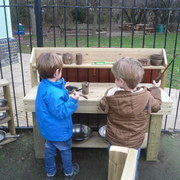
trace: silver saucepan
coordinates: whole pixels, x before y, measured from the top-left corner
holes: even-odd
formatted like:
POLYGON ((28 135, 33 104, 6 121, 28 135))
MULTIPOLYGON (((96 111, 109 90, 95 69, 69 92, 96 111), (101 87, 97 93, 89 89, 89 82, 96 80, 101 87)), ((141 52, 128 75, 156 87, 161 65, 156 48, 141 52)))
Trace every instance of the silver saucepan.
POLYGON ((0 131, 0 142, 7 138, 16 138, 20 136, 21 135, 7 135, 5 131, 1 130, 0 131))

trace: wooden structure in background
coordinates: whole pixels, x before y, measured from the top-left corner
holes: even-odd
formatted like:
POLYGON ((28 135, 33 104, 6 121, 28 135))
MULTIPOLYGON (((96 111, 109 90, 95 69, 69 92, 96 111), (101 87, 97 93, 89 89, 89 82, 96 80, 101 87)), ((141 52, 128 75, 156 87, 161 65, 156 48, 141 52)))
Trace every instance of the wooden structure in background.
MULTIPOLYGON (((63 76, 67 81, 72 82, 80 82, 84 81, 93 82, 114 82, 114 78, 111 71, 112 63, 121 58, 126 56, 138 59, 139 58, 148 58, 152 54, 161 54, 164 58, 164 63, 160 66, 143 66, 145 72, 144 77, 142 83, 152 83, 152 80, 156 78, 159 74, 167 65, 167 60, 166 53, 164 49, 144 48, 34 48, 32 52, 31 61, 31 72, 34 77, 33 77, 32 81, 36 80, 37 73, 36 70, 36 60, 42 52, 52 52, 60 54, 71 53, 73 57, 73 64, 65 64, 63 70, 63 76), (76 65, 76 54, 81 53, 83 61, 81 65, 76 65), (110 64, 104 64, 101 62, 107 62, 110 64), (99 61, 103 64, 98 64, 99 61)), ((162 80, 163 87, 165 80, 165 75, 162 80)), ((33 82, 32 86, 37 85, 38 82, 33 82)))
MULTIPOLYGON (((7 114, 7 115, 4 119, 0 120, 0 125, 6 123, 8 124, 8 129, 9 131, 8 135, 15 135, 16 133, 15 127, 14 125, 13 112, 11 99, 11 95, 10 91, 9 82, 5 79, 0 79, 0 86, 3 90, 3 97, 0 97, 6 99, 7 101, 7 105, 3 107, 0 107, 0 111, 8 113, 7 114)), ((0 143, 0 145, 3 145, 16 140, 16 138, 9 138, 4 140, 0 143)))
MULTIPOLYGON (((99 115, 104 113, 99 107, 99 101, 107 89, 114 86, 114 80, 112 75, 110 71, 113 62, 121 57, 128 56, 136 58, 144 57, 146 58, 150 55, 159 53, 164 56, 164 65, 160 66, 144 66, 144 69, 153 73, 146 73, 144 78, 146 81, 146 76, 152 75, 156 78, 155 74, 159 74, 165 67, 167 63, 166 55, 164 49, 134 49, 112 48, 34 48, 31 57, 30 61, 30 65, 32 88, 30 92, 25 96, 24 101, 25 112, 32 112, 33 116, 34 131, 34 141, 35 153, 37 158, 43 158, 44 144, 43 146, 44 141, 40 135, 35 117, 35 100, 37 89, 39 83, 39 79, 36 65, 36 61, 40 54, 44 52, 52 52, 60 54, 67 53, 72 53, 73 59, 73 64, 64 64, 63 75, 66 80, 71 82, 71 85, 80 86, 82 81, 90 81, 89 89, 88 100, 81 97, 79 101, 79 107, 75 113, 81 114, 86 113, 90 115, 95 114, 99 115), (76 65, 75 58, 77 53, 81 53, 83 58, 83 63, 80 65, 76 65)), ((144 144, 145 144, 143 148, 147 148, 146 160, 157 160, 160 138, 161 126, 163 115, 170 114, 172 106, 172 101, 170 97, 161 89, 162 95, 162 103, 161 110, 157 113, 151 113, 149 120, 149 128, 147 131, 148 134, 144 144)), ((94 132, 93 136, 85 142, 78 143, 73 143, 73 147, 84 148, 107 148, 107 142, 102 138, 95 132, 94 132)), ((150 86, 149 82, 146 86, 150 86)), ((163 83, 165 79, 163 76, 163 83)))

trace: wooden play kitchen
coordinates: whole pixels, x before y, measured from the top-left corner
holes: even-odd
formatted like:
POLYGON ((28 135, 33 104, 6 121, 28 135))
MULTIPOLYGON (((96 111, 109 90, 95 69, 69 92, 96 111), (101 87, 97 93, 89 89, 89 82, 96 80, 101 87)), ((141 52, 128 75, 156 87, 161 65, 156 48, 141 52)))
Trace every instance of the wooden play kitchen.
MULTIPOLYGON (((39 82, 39 77, 37 71, 36 63, 37 59, 41 53, 46 52, 51 52, 56 53, 61 56, 68 53, 71 54, 71 60, 69 60, 67 64, 64 64, 63 72, 63 76, 65 80, 70 82, 70 85, 81 87, 83 82, 85 81, 89 82, 89 92, 86 96, 89 98, 87 99, 80 97, 79 103, 79 107, 75 113, 81 114, 85 113, 90 114, 95 114, 99 115, 104 113, 99 107, 99 100, 104 94, 108 87, 114 87, 114 78, 111 72, 111 68, 113 63, 118 59, 126 56, 136 58, 136 59, 143 58, 149 59, 152 54, 159 54, 164 58, 161 64, 157 66, 148 65, 144 65, 145 73, 144 77, 143 82, 147 86, 151 86, 151 82, 164 70, 167 65, 166 53, 164 49, 122 48, 34 48, 31 55, 30 64, 31 78, 32 88, 28 94, 24 98, 24 108, 26 112, 32 112, 34 131, 34 145, 36 158, 43 158, 44 145, 44 141, 41 137, 39 133, 36 121, 35 114, 35 101, 37 89, 39 82), (80 58, 77 64, 77 53, 80 58)), ((165 73, 162 78, 162 101, 161 110, 157 113, 151 113, 149 120, 149 127, 147 131, 147 135, 141 148, 146 148, 146 159, 153 161, 157 160, 160 138, 161 127, 163 116, 171 113, 172 105, 173 101, 165 92, 163 88, 165 81, 165 73)), ((93 131, 93 135, 86 142, 73 143, 73 147, 82 148, 107 148, 107 143, 104 138, 100 137, 97 132, 93 131)))

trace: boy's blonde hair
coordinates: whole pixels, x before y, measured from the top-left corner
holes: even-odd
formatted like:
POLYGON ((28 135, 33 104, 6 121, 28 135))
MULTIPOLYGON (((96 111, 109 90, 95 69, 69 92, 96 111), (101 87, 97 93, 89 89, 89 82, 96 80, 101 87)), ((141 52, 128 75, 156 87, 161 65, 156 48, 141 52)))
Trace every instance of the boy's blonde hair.
POLYGON ((129 88, 133 89, 140 83, 142 79, 144 74, 144 70, 140 62, 139 62, 135 59, 128 57, 124 57, 118 60, 114 63, 112 68, 112 72, 114 75, 115 79, 120 79, 120 78, 124 80, 129 88))
POLYGON ((37 67, 39 74, 41 78, 53 78, 54 76, 54 74, 57 69, 61 70, 63 67, 62 57, 54 53, 42 53, 39 57, 37 61, 37 67))

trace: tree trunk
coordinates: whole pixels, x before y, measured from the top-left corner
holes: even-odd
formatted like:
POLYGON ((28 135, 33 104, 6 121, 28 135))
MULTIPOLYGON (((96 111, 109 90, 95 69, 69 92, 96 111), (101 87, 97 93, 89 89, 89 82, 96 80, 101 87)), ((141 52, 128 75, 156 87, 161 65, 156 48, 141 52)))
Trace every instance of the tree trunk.
POLYGON ((36 33, 36 28, 35 15, 34 8, 29 8, 30 12, 30 15, 31 19, 30 17, 31 25, 31 30, 33 35, 37 34, 36 33))
POLYGON ((93 30, 92 35, 95 36, 96 36, 96 32, 97 22, 97 8, 94 8, 93 19, 93 30))

